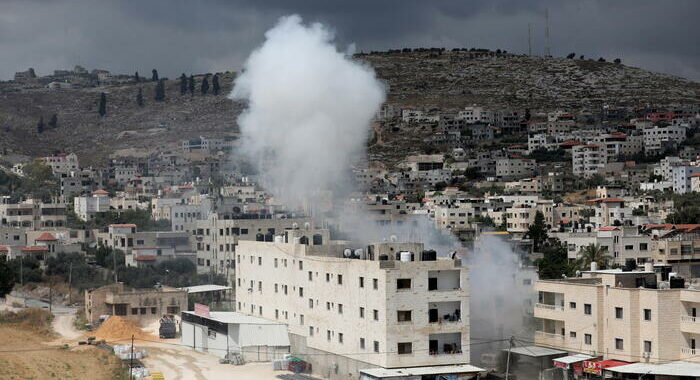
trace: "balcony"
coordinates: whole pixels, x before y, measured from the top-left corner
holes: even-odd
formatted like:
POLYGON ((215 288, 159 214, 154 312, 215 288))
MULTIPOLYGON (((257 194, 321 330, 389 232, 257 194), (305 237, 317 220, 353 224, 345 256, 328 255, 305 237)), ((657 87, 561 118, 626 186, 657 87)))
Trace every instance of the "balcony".
POLYGON ((687 359, 693 357, 694 357, 699 354, 700 354, 700 349, 695 349, 688 347, 681 347, 681 355, 680 359, 687 359))
POLYGON ((551 304, 545 303, 536 303, 534 309, 534 316, 538 318, 564 321, 564 307, 560 305, 551 304))
POLYGON ((461 333, 442 333, 438 334, 429 334, 429 351, 430 355, 451 355, 462 354, 461 339, 461 333))
POLYGON ((559 347, 563 346, 563 344, 565 339, 564 335, 552 333, 541 331, 536 331, 534 336, 536 344, 540 344, 548 346, 555 346, 559 347))
POLYGON ((696 334, 700 334, 700 317, 695 317, 687 315, 682 315, 680 319, 680 329, 682 332, 696 334))

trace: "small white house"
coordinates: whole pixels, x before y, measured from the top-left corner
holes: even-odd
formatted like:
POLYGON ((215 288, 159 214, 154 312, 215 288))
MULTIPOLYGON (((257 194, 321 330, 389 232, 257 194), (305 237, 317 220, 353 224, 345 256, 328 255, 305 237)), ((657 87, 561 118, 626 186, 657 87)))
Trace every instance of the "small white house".
POLYGON ((182 319, 181 328, 181 343, 202 352, 208 352, 220 358, 232 357, 236 354, 241 355, 246 362, 262 362, 280 359, 290 352, 290 342, 287 328, 285 324, 235 312, 207 312, 208 316, 196 314, 190 311, 181 312, 182 319))

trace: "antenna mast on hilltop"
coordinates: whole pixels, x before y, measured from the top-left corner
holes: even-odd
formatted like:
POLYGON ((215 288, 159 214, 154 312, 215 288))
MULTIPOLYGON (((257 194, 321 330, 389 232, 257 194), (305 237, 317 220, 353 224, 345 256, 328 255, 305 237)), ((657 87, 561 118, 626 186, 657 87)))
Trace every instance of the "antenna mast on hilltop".
POLYGON ((549 21, 549 15, 548 8, 546 8, 545 11, 545 49, 544 53, 545 57, 547 57, 551 56, 550 45, 549 21))
POLYGON ((532 48, 531 39, 531 33, 532 23, 528 23, 528 56, 532 56, 532 51, 531 46, 532 48))

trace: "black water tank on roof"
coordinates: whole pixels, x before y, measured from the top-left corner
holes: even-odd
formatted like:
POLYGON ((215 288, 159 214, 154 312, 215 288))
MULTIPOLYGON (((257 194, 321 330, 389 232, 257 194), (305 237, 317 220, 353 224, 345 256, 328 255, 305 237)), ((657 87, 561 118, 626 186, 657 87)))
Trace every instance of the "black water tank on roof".
POLYGON ((669 280, 669 282, 670 288, 674 289, 679 288, 684 288, 684 278, 680 277, 671 277, 669 280))
POLYGON ((389 260, 389 256, 385 254, 381 254, 380 256, 379 254, 379 261, 387 261, 389 260))

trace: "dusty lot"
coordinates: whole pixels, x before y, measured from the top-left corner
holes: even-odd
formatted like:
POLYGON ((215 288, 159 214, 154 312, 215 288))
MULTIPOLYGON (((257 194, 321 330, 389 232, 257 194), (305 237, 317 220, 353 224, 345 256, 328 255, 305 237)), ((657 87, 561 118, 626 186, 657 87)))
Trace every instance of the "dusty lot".
POLYGON ((0 369, 0 380, 29 379, 90 379, 103 380, 114 379, 119 365, 118 360, 112 355, 102 350, 92 347, 68 350, 58 349, 55 343, 51 343, 56 337, 46 333, 46 326, 41 326, 35 322, 34 317, 29 317, 30 323, 0 323, 0 369))

